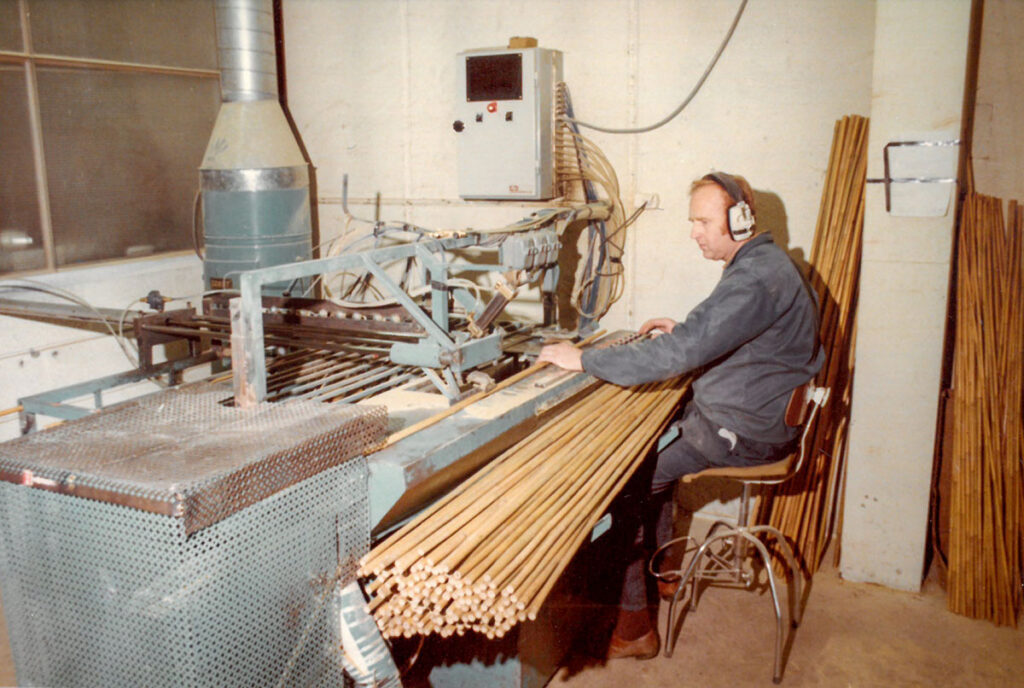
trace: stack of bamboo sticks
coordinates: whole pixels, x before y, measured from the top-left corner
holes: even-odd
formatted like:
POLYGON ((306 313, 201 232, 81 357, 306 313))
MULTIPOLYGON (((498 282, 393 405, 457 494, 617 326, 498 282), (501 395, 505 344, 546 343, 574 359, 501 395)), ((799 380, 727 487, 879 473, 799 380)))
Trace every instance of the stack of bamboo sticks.
POLYGON ((445 636, 475 631, 493 638, 502 636, 519 622, 533 619, 565 567, 664 429, 689 383, 679 379, 626 389, 605 384, 560 411, 527 438, 506 451, 373 550, 360 563, 360 576, 373 578, 366 588, 372 596, 370 607, 385 637, 435 633, 445 636))
POLYGON ((1015 625, 1021 604, 1021 551, 1024 521, 1022 485, 1022 348, 1024 344, 1024 315, 1019 302, 1024 274, 1024 215, 1017 202, 1010 202, 1010 222, 1004 225, 1002 200, 968 192, 962 207, 957 263, 955 348, 953 358, 953 412, 949 554, 947 599, 950 610, 974 618, 985 618, 1001 625, 1015 625))
POLYGON ((812 248, 810 281, 819 298, 821 341, 826 353, 826 365, 816 378, 816 384, 832 389, 829 404, 820 411, 808 432, 808 453, 804 470, 786 483, 766 491, 762 496, 760 518, 779 529, 795 546, 807 574, 817 571, 840 512, 840 489, 844 468, 852 384, 855 320, 861 251, 867 154, 868 119, 849 115, 836 122, 829 164, 812 248))

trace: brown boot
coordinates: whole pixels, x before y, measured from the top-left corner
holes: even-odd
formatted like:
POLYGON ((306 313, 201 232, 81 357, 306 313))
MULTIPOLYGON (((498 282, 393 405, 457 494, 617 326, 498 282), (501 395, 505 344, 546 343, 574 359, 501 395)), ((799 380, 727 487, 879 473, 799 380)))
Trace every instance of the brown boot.
POLYGON ((639 660, 651 659, 657 655, 660 648, 660 641, 656 630, 652 629, 644 635, 634 640, 625 640, 616 635, 612 634, 606 656, 606 660, 634 657, 639 660))

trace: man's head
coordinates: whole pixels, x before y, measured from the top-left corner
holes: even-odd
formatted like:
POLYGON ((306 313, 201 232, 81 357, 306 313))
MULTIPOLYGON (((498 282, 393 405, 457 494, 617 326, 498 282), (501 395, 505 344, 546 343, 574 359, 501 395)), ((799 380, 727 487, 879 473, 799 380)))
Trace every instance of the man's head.
POLYGON ((692 224, 691 236, 698 244, 707 259, 729 261, 743 243, 753 235, 753 224, 749 233, 738 230, 744 225, 742 207, 733 211, 733 229, 739 238, 734 238, 730 233, 729 226, 730 220, 729 211, 740 203, 745 203, 749 209, 749 217, 752 223, 754 209, 752 188, 743 177, 718 173, 713 173, 694 181, 691 187, 690 213, 689 218, 692 224), (740 199, 733 197, 738 192, 740 199))

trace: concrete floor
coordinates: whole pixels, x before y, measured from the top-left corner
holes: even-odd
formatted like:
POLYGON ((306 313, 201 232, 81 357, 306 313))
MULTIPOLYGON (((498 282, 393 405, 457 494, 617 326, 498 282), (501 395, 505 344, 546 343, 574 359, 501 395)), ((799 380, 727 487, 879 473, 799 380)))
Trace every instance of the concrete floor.
MULTIPOLYGON (((920 594, 909 594, 876 586, 842 581, 835 569, 825 569, 814 577, 803 620, 794 637, 783 680, 783 686, 984 686, 991 687, 1024 685, 1024 629, 998 628, 987 622, 970 620, 947 612, 944 593, 937 583, 929 579, 920 594)), ((595 661, 582 661, 556 675, 549 688, 626 688, 698 686, 702 688, 771 685, 774 620, 769 596, 712 587, 703 595, 698 610, 685 618, 673 658, 659 657, 648 661, 618 660, 605 665, 595 661)), ((0 686, 14 686, 16 681, 4 624, 0 624, 0 686)), ((662 629, 667 606, 662 604, 662 629)))
MULTIPOLYGON (((946 608, 945 593, 936 581, 928 580, 919 595, 876 586, 842 581, 836 569, 825 569, 815 575, 802 622, 795 633, 783 676, 782 686, 1019 686, 1024 685, 1024 629, 998 628, 989 622, 972 620, 952 614, 946 608)), ((701 596, 699 608, 684 620, 673 657, 640 661, 628 659, 560 671, 550 688, 696 687, 705 688, 772 685, 774 622, 769 595, 713 587, 701 596)), ((662 602, 660 629, 664 629, 667 604, 662 602)))

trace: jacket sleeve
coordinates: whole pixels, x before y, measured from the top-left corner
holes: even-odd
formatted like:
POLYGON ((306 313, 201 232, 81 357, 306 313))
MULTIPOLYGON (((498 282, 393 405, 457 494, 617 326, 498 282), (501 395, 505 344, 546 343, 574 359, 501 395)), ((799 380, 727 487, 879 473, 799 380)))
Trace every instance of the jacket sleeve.
POLYGON ((588 350, 583 354, 582 362, 585 372, 623 387, 672 378, 700 367, 730 353, 771 326, 778 315, 765 285, 747 274, 734 279, 723 279, 706 299, 693 309, 684 321, 676 325, 670 333, 622 346, 588 350))

